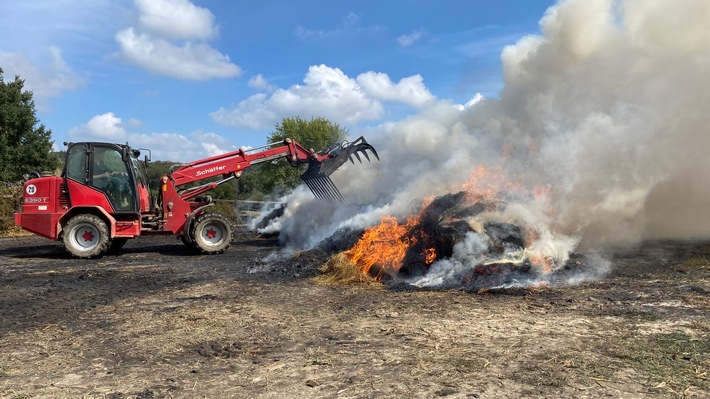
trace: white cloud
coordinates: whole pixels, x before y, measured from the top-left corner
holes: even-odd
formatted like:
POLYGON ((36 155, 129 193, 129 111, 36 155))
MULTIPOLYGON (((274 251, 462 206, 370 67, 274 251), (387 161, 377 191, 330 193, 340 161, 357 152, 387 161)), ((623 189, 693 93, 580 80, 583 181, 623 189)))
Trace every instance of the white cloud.
POLYGON ((262 74, 258 74, 251 77, 248 83, 249 87, 257 89, 262 89, 270 92, 275 90, 277 88, 270 83, 264 78, 262 74))
POLYGON ((218 52, 207 44, 187 42, 181 46, 177 46, 164 39, 153 37, 145 33, 136 33, 133 28, 128 28, 116 34, 116 39, 121 47, 120 59, 143 68, 155 73, 190 80, 206 80, 214 78, 227 78, 241 75, 241 69, 230 61, 229 57, 218 52))
POLYGON ((322 109, 336 119, 349 124, 368 119, 381 117, 383 110, 379 103, 367 97, 355 80, 350 78, 337 68, 331 68, 325 65, 311 66, 304 80, 305 86, 295 85, 288 90, 277 90, 269 101, 278 109, 294 111, 298 113, 313 113, 322 109))
POLYGON ((302 39, 313 37, 317 37, 321 39, 329 37, 337 36, 341 34, 341 30, 331 30, 329 31, 321 29, 310 29, 302 26, 298 26, 295 30, 296 36, 302 39))
POLYGON ((267 95, 263 93, 259 93, 251 96, 244 100, 240 101, 238 105, 229 110, 224 108, 209 114, 214 121, 226 126, 244 127, 252 129, 263 129, 274 125, 279 119, 279 114, 275 111, 269 108, 267 95))
POLYGON ((147 148, 151 150, 152 160, 166 160, 180 162, 192 161, 236 150, 235 146, 227 139, 215 133, 199 130, 186 135, 178 133, 157 132, 151 133, 143 133, 127 130, 125 126, 132 127, 136 120, 130 117, 125 125, 121 118, 110 112, 92 117, 88 122, 70 129, 68 136, 69 140, 78 141, 93 141, 119 143, 128 143, 135 148, 147 148))
POLYGON ((408 34, 402 35, 397 38, 397 42, 398 42, 400 46, 405 47, 410 46, 423 37, 427 33, 423 29, 415 30, 408 34))
POLYGON ((459 111, 463 111, 479 103, 485 99, 485 97, 479 92, 474 95, 474 97, 464 104, 457 104, 453 106, 459 111))
POLYGON ((345 17, 342 22, 340 27, 332 29, 316 29, 304 27, 299 25, 295 30, 296 36, 302 39, 307 39, 313 37, 320 39, 338 38, 351 33, 364 33, 377 32, 387 30, 384 27, 375 25, 365 26, 360 24, 361 18, 357 13, 350 12, 345 17))
POLYGON ((103 141, 108 140, 114 142, 120 142, 124 140, 126 136, 126 132, 122 124, 121 118, 115 116, 113 112, 109 112, 104 114, 94 116, 86 123, 71 129, 68 134, 68 138, 78 141, 90 141, 89 138, 93 141, 103 141))
POLYGON ((363 121, 377 120, 383 117, 384 111, 383 101, 398 102, 418 109, 434 103, 436 99, 424 85, 421 76, 417 75, 404 78, 395 84, 385 73, 366 72, 353 79, 346 75, 339 69, 321 65, 310 67, 303 81, 303 85, 294 85, 286 89, 279 88, 269 96, 264 93, 255 94, 231 108, 222 108, 210 114, 216 122, 224 125, 260 129, 267 128, 277 123, 285 116, 297 115, 305 118, 316 117, 325 117, 340 124, 353 125, 363 121))
POLYGON ((380 100, 398 102, 414 107, 421 107, 436 100, 435 98, 423 84, 423 79, 419 74, 401 79, 397 84, 393 83, 387 74, 370 71, 357 76, 357 81, 366 93, 375 98, 380 100))
POLYGON ((354 26, 358 24, 359 24, 360 20, 361 19, 359 15, 353 12, 351 12, 345 17, 344 24, 346 26, 354 26))
POLYGON ((39 64, 43 64, 42 68, 23 53, 0 52, 0 65, 4 70, 3 76, 6 81, 13 80, 15 75, 19 75, 21 79, 25 80, 25 89, 32 91, 37 107, 40 111, 45 109, 50 98, 57 97, 66 91, 74 90, 85 84, 86 79, 72 70, 62 57, 60 48, 50 47, 48 51, 49 58, 40 60, 39 64))
POLYGON ((138 20, 141 27, 154 34, 170 39, 209 39, 217 35, 218 29, 214 24, 214 16, 208 9, 196 6, 188 0, 135 0, 140 13, 138 20))
POLYGON ((229 56, 221 53, 204 41, 217 36, 218 29, 214 22, 214 16, 209 10, 196 6, 187 0, 135 0, 139 11, 138 27, 129 27, 118 32, 115 37, 120 47, 120 51, 116 56, 123 61, 155 73, 180 79, 201 81, 217 78, 228 78, 241 75, 242 69, 230 61, 229 56))
POLYGON ((214 156, 223 154, 227 152, 236 150, 236 147, 227 139, 213 132, 204 132, 200 130, 192 133, 191 135, 193 139, 197 141, 208 156, 214 156))
POLYGON ((201 150, 201 146, 198 145, 183 134, 162 132, 164 133, 130 133, 125 141, 134 148, 146 148, 151 150, 151 160, 158 160, 180 162, 187 162, 196 160, 210 156, 210 155, 201 150))
POLYGON ((141 127, 143 126, 143 122, 140 120, 136 118, 130 118, 126 121, 126 125, 129 127, 138 128, 136 127, 141 127))
POLYGON ((472 98, 464 105, 467 109, 468 108, 479 103, 485 99, 485 97, 480 93, 476 93, 473 98, 472 98))

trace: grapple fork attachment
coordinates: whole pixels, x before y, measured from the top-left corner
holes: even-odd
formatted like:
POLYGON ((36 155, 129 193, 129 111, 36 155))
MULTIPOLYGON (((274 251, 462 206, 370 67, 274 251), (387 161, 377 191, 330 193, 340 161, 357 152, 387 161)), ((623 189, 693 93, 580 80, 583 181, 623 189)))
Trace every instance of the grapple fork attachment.
POLYGON ((338 202, 342 202, 343 198, 339 191, 329 176, 349 159, 354 165, 353 154, 357 160, 362 163, 359 153, 362 153, 369 162, 370 160, 367 150, 371 151, 375 157, 379 160, 379 156, 373 146, 370 145, 362 136, 352 142, 344 141, 329 149, 323 154, 329 157, 320 162, 314 160, 310 161, 308 168, 301 178, 317 198, 338 202))
POLYGON ((304 181, 309 188, 316 197, 324 200, 336 202, 343 202, 343 198, 338 189, 330 178, 330 177, 321 173, 320 174, 307 178, 303 178, 304 181))

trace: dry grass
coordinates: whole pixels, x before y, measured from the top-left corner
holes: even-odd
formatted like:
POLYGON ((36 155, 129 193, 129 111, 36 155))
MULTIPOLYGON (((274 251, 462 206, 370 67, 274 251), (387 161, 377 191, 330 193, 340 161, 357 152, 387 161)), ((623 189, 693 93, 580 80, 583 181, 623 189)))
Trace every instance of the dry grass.
POLYGON ((22 228, 12 226, 0 231, 0 237, 25 237, 32 236, 33 234, 24 230, 20 229, 22 228))
POLYGON ((323 274, 314 278, 314 281, 320 284, 331 285, 360 285, 376 287, 382 287, 381 283, 373 277, 364 273, 343 253, 339 253, 329 259, 321 268, 323 274))
POLYGON ((319 279, 285 278, 283 268, 292 273, 311 272, 326 261, 322 253, 303 253, 289 264, 281 264, 271 273, 252 274, 253 264, 277 248, 247 240, 223 256, 189 256, 172 237, 155 236, 133 241, 120 255, 79 262, 62 255, 56 246, 43 245, 39 238, 0 240, 0 398, 84 398, 88 399, 233 397, 290 398, 444 397, 452 399, 477 398, 710 398, 710 321, 708 317, 708 269, 695 259, 688 268, 676 263, 679 254, 705 255, 697 247, 679 246, 663 252, 638 250, 618 260, 614 274, 607 279, 573 286, 541 287, 534 290, 491 290, 485 296, 456 291, 391 291, 359 271, 342 253, 327 262, 319 279))

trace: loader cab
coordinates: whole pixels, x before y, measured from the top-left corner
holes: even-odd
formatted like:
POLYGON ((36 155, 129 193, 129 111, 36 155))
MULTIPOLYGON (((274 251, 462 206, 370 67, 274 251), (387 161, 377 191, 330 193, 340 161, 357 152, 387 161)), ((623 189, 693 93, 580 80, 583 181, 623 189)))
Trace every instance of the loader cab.
POLYGON ((132 214, 147 211, 149 204, 149 190, 144 165, 137 159, 141 152, 132 149, 126 144, 92 143, 68 143, 65 165, 62 175, 66 182, 72 205, 102 206, 109 203, 113 213, 119 214, 123 213, 132 214))

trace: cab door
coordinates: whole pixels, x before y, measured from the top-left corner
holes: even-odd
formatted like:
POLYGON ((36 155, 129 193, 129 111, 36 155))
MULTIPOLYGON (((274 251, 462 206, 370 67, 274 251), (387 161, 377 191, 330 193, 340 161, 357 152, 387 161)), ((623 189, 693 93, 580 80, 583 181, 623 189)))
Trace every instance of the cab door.
POLYGON ((135 185, 132 171, 127 162, 125 162, 121 149, 113 147, 93 146, 91 153, 91 159, 89 173, 90 177, 88 185, 101 191, 105 194, 111 204, 116 212, 125 212, 136 213, 138 208, 135 190, 135 185))

